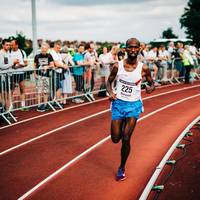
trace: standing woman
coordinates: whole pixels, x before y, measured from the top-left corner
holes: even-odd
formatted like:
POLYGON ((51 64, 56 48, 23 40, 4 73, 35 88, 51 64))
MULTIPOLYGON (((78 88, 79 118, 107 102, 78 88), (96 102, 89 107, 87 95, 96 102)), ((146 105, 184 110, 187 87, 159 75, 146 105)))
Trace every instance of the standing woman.
MULTIPOLYGON (((62 96, 63 100, 62 103, 65 104, 67 103, 67 100, 68 96, 72 95, 73 91, 72 84, 72 78, 71 73, 69 68, 64 70, 64 79, 62 81, 62 96)), ((71 67, 74 65, 73 59, 71 55, 68 51, 68 48, 66 47, 64 47, 61 52, 62 59, 65 64, 71 67)))
POLYGON ((111 65, 114 61, 113 57, 111 53, 108 53, 108 49, 107 47, 103 47, 103 55, 102 53, 99 57, 100 67, 101 85, 106 85, 107 80, 109 75, 110 75, 110 63, 111 65))
POLYGON ((119 61, 118 56, 118 50, 119 50, 118 46, 113 46, 110 52, 111 56, 112 54, 112 60, 113 58, 112 64, 110 66, 110 71, 112 71, 113 65, 115 63, 119 61))
POLYGON ((107 90, 109 94, 112 106, 111 113, 112 111, 111 132, 111 138, 113 143, 117 143, 121 140, 122 141, 121 152, 121 162, 117 172, 116 179, 118 181, 126 179, 125 172, 125 165, 130 152, 131 146, 130 144, 131 136, 134 130, 137 120, 139 116, 143 111, 143 105, 141 99, 141 86, 142 76, 143 74, 146 78, 151 87, 146 87, 146 92, 151 93, 155 89, 153 81, 150 71, 146 64, 138 61, 137 57, 140 50, 140 42, 136 38, 132 38, 127 40, 126 45, 127 58, 118 62, 114 64, 113 68, 107 82, 107 90), (116 91, 112 88, 115 78, 117 82, 116 87, 116 91))

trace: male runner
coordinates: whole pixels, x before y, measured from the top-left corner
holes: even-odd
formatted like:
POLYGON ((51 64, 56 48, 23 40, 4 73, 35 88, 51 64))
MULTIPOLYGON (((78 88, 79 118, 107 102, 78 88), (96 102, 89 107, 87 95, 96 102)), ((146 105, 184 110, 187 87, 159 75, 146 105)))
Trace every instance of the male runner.
POLYGON ((131 136, 134 130, 137 120, 139 116, 143 111, 143 105, 141 99, 141 82, 144 75, 150 86, 145 88, 147 93, 151 93, 155 89, 153 81, 150 71, 146 64, 138 61, 137 57, 140 50, 140 42, 136 38, 132 38, 127 40, 126 45, 127 58, 118 62, 114 64, 113 68, 107 82, 107 90, 109 94, 112 103, 111 113, 112 111, 111 132, 111 138, 113 143, 118 143, 122 139, 121 154, 121 162, 117 173, 116 180, 118 181, 126 179, 125 172, 125 165, 130 152, 130 142, 131 136), (116 91, 112 88, 115 78, 117 82, 116 87, 116 91))

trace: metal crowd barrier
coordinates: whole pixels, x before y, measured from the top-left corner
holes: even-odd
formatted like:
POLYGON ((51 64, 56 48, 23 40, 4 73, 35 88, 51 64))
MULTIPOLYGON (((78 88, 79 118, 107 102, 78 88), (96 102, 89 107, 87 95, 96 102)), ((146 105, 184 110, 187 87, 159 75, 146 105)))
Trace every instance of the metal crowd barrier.
MULTIPOLYGON (((38 69, 36 70, 29 66, 23 69, 25 70, 17 69, 19 70, 0 71, 0 116, 9 124, 17 121, 16 117, 13 115, 13 111, 21 110, 25 110, 34 107, 39 107, 44 105, 46 110, 50 110, 63 109, 63 104, 68 102, 65 102, 71 100, 76 103, 81 103, 86 100, 89 101, 94 101, 95 99, 94 95, 102 93, 104 94, 101 96, 106 96, 106 92, 105 85, 102 81, 99 66, 91 70, 91 78, 90 83, 88 88, 87 83, 87 79, 86 75, 87 67, 77 66, 73 66, 66 70, 58 69, 48 69, 50 70, 38 69)), ((180 83, 179 78, 181 77, 176 77, 174 72, 175 68, 175 59, 173 59, 171 68, 167 72, 167 81, 172 84, 175 82, 180 83)), ((147 84, 144 81, 143 85, 147 84)))
MULTIPOLYGON (((177 74, 177 70, 176 66, 178 63, 176 62, 180 61, 179 65, 180 64, 181 65, 182 63, 180 59, 174 58, 170 61, 167 62, 169 63, 165 66, 159 67, 161 71, 158 71, 158 75, 157 73, 158 78, 156 80, 157 82, 162 83, 168 83, 172 84, 177 83, 182 83, 180 82, 185 80, 184 79, 185 67, 182 65, 182 70, 180 74, 178 76, 177 74)), ((196 76, 198 80, 199 79, 200 79, 199 73, 197 72, 191 72, 191 79, 195 79, 196 76)))
POLYGON ((63 109, 63 103, 70 99, 74 99, 76 103, 81 103, 85 100, 90 101, 95 101, 94 94, 98 93, 100 89, 101 82, 98 68, 92 71, 92 79, 90 89, 85 88, 85 84, 84 67, 74 66, 66 70, 58 69, 49 69, 51 70, 38 69, 24 68, 24 70, 19 69, 17 70, 1 71, 0 74, 1 83, 0 92, 0 116, 9 124, 17 121, 12 112, 19 110, 27 110, 27 109, 45 104, 48 108, 55 111, 57 109, 63 109), (75 70, 74 69, 82 68, 82 72, 75 70))

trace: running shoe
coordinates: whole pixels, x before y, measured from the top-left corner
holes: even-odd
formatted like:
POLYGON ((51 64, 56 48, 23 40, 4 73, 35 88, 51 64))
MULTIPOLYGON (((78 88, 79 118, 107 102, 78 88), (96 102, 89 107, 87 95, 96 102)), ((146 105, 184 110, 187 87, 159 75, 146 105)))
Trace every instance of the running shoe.
POLYGON ((75 104, 82 103, 85 101, 80 98, 76 98, 71 100, 73 101, 71 102, 77 103, 75 104))
POLYGON ((125 172, 125 170, 121 168, 119 168, 116 176, 116 180, 118 181, 122 181, 126 179, 125 172))
POLYGON ((37 111, 40 112, 45 112, 46 110, 45 105, 43 104, 39 106, 38 105, 37 111))

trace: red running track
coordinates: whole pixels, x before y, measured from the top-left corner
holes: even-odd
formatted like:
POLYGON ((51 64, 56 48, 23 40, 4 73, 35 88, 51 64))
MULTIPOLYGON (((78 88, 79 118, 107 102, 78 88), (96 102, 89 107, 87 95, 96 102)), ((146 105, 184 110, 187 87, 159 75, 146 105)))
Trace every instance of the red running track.
MULTIPOLYGON (((103 144, 68 168, 28 197, 28 199, 129 199, 137 199, 151 175, 155 167, 181 131, 192 119, 200 114, 200 110, 198 108, 199 96, 189 99, 155 114, 139 122, 133 137, 132 142, 133 148, 127 164, 127 173, 129 178, 124 182, 121 183, 115 182, 114 177, 119 161, 119 145, 114 145, 109 141, 103 144), (196 110, 190 108, 196 106, 196 110)), ((15 199, 21 196, 48 176, 79 154, 109 134, 110 112, 105 113, 73 125, 53 133, 34 142, 30 143, 1 156, 0 163, 0 176, 1 180, 0 187, 1 199, 15 199)), ((24 123, 1 130, 1 151, 11 147, 52 129, 84 116, 91 114, 103 109, 108 109, 109 103, 105 101, 84 106, 78 109, 73 109, 44 117, 39 119, 24 123)), ((199 94, 199 87, 195 87, 190 89, 156 97, 144 101, 145 109, 143 116, 153 111, 169 104, 193 95, 199 94)), ((166 88, 156 91, 153 95, 170 89, 166 88)))

